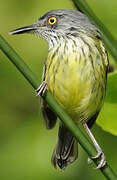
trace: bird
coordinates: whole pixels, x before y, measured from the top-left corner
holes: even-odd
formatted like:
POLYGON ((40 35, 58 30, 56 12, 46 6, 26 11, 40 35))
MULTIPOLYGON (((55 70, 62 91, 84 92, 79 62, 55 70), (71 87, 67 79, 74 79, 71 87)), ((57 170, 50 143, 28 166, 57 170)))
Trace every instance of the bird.
MULTIPOLYGON (((91 131, 92 126, 93 126, 104 103, 104 98, 106 93, 107 79, 107 75, 109 63, 107 52, 104 44, 102 39, 102 35, 100 31, 92 21, 83 13, 79 11, 71 9, 56 9, 48 12, 41 16, 34 24, 13 30, 9 34, 19 34, 28 33, 33 34, 46 40, 48 44, 48 53, 44 66, 42 78, 42 83, 36 91, 37 92, 37 96, 46 91, 46 89, 53 95, 56 100, 72 119, 77 126, 81 124, 91 139, 97 151, 97 155, 95 157, 91 157, 91 159, 100 158, 101 159, 96 169, 104 167, 106 163, 106 159, 104 154, 101 148, 97 142, 91 131)), ((53 152, 51 162, 55 168, 65 169, 69 165, 73 163, 78 157, 78 143, 70 131, 66 128, 64 124, 60 121, 59 123, 58 138, 56 145, 53 152)), ((57 116, 48 105, 45 100, 41 99, 41 108, 44 121, 45 125, 47 129, 52 129, 55 125, 57 120, 57 116)))

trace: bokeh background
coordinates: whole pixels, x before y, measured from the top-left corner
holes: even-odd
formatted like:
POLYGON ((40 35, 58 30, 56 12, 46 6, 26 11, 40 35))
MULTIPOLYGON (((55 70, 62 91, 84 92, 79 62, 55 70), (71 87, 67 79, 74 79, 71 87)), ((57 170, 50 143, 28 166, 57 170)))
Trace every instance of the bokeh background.
MULTIPOLYGON (((79 158, 73 165, 69 166, 66 170, 61 172, 59 169, 55 170, 52 166, 50 161, 52 152, 56 142, 58 125, 52 130, 48 131, 45 129, 40 111, 39 102, 39 98, 35 98, 35 93, 31 86, 9 61, 1 51, 0 54, 0 180, 55 180, 69 180, 73 179, 86 180, 103 180, 105 179, 99 170, 94 170, 91 165, 87 165, 87 155, 79 145, 79 158)), ((37 20, 40 16, 51 9, 66 8, 74 8, 72 2, 69 0, 50 0, 46 1, 42 0, 0 0, 0 32, 8 41, 25 61, 36 75, 41 83, 42 67, 47 54, 47 43, 43 40, 29 35, 9 36, 8 32, 16 28, 31 24, 37 20)), ((86 0, 95 13, 108 28, 117 40, 117 2, 114 0, 86 0)), ((117 137, 110 134, 102 130, 99 126, 95 125, 92 130, 104 151, 108 161, 112 168, 117 172, 117 155, 116 151, 117 147, 117 137)))

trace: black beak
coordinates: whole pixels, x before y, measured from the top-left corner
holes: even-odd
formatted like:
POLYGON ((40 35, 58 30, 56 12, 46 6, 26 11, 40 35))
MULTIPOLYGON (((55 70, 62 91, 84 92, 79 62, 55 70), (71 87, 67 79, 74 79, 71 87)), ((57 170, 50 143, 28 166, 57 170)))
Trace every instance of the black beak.
POLYGON ((20 34, 26 33, 36 30, 36 27, 33 25, 29 25, 31 26, 27 26, 20 28, 19 28, 8 33, 11 35, 18 34, 20 34))

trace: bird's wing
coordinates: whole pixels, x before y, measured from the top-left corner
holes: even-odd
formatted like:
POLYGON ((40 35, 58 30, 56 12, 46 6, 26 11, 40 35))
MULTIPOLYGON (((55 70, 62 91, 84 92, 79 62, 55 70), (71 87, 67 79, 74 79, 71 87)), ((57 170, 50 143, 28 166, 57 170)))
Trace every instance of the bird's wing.
MULTIPOLYGON (((41 98, 41 107, 42 113, 46 128, 49 129, 51 129, 55 126, 57 118, 56 114, 50 109, 46 102, 46 101, 41 98)), ((45 79, 46 65, 44 65, 43 73, 42 77, 42 81, 46 80, 45 79)))

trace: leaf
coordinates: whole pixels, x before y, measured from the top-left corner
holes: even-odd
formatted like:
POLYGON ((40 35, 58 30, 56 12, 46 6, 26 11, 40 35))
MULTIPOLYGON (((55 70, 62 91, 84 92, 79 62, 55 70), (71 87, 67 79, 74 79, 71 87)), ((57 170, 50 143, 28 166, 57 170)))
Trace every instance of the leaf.
POLYGON ((105 102, 116 103, 117 103, 117 72, 113 73, 112 73, 108 76, 107 85, 107 92, 105 102))
POLYGON ((110 132, 112 134, 117 136, 117 72, 113 73, 108 76, 107 87, 107 92, 105 100, 104 107, 103 107, 101 112, 97 120, 97 124, 106 131, 110 132))

